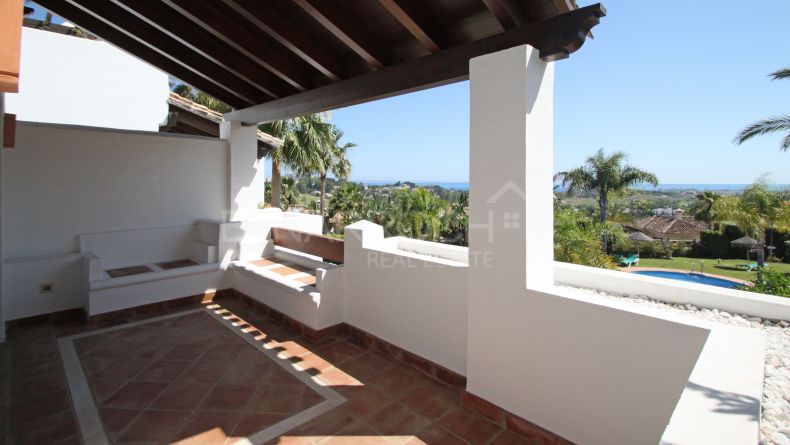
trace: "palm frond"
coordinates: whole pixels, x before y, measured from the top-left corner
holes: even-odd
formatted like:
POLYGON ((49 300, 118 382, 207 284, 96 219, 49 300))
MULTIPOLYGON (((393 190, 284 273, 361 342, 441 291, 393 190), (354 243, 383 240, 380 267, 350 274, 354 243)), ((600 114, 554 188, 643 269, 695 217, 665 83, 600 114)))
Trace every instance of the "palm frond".
POLYGON ((743 129, 735 138, 734 142, 738 145, 740 145, 752 138, 759 135, 765 135, 780 132, 789 132, 788 137, 785 138, 782 144, 782 150, 787 150, 790 145, 790 115, 784 115, 763 120, 755 123, 743 129))
POLYGON ((770 77, 774 80, 779 80, 783 79, 790 78, 790 68, 785 68, 776 71, 770 74, 770 77))

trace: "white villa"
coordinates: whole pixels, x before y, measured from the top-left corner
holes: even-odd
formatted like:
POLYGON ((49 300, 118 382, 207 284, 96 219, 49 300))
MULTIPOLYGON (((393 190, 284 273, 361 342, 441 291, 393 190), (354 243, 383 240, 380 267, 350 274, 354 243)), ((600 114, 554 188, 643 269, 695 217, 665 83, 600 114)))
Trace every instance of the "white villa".
POLYGON ((259 3, 250 0, 141 2, 130 0, 40 0, 36 3, 100 38, 91 40, 23 26, 23 0, 0 2, 0 109, 4 147, 0 151, 0 334, 1 442, 13 443, 366 444, 725 444, 790 443, 790 385, 777 381, 790 367, 775 351, 790 346, 790 301, 771 296, 554 262, 552 208, 554 64, 575 62, 573 56, 606 13, 602 4, 580 7, 567 0, 381 0, 376 2, 301 0, 259 3), (322 236, 319 216, 257 208, 264 199, 264 161, 259 156, 257 123, 343 107, 468 79, 470 91, 469 248, 383 235, 383 227, 363 220, 346 227, 344 241, 322 236), (168 117, 168 75, 188 83, 231 105, 214 137, 159 132, 168 117))

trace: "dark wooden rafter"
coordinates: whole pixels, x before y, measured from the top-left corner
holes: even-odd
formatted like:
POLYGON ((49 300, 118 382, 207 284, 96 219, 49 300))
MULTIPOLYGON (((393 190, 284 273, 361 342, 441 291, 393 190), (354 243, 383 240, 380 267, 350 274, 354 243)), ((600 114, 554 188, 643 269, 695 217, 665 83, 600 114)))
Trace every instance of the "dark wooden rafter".
POLYGON ((223 67, 231 73, 264 92, 272 99, 281 97, 286 95, 288 91, 283 81, 268 71, 251 61, 231 47, 211 38, 207 33, 196 31, 196 25, 174 10, 150 2, 135 0, 109 0, 111 1, 192 50, 215 63, 223 67), (157 22, 149 17, 157 17, 157 22), (236 57, 226 57, 231 53, 236 57))
POLYGON ((166 71, 170 74, 190 84, 201 85, 202 90, 233 107, 238 108, 255 104, 256 100, 247 99, 241 94, 235 92, 217 80, 199 71, 195 71, 175 61, 169 56, 145 43, 130 37, 127 33, 99 18, 87 11, 63 0, 37 0, 38 4, 62 17, 79 24, 79 26, 104 39, 111 42, 118 47, 166 71))
POLYGON ((554 61, 566 58, 581 47, 590 31, 606 13, 601 4, 596 4, 552 17, 526 26, 520 27, 479 40, 452 47, 430 55, 408 61, 370 73, 285 98, 226 114, 226 119, 252 124, 338 108, 464 80, 468 77, 469 60, 475 57, 520 45, 528 44, 537 48, 543 61, 554 61))
POLYGON ((527 8, 525 4, 517 0, 481 0, 494 16, 503 28, 507 30, 522 26, 529 22, 536 20, 527 8))
POLYGON ((249 100, 259 103, 270 100, 274 97, 240 78, 233 75, 228 76, 229 72, 225 66, 217 63, 194 51, 123 8, 107 0, 65 0, 85 10, 98 16, 130 37, 150 46, 194 72, 198 72, 206 76, 224 79, 223 85, 235 93, 249 100), (156 42, 155 46, 150 44, 150 42, 156 42))
POLYGON ((455 39, 446 30, 439 20, 430 10, 422 0, 379 0, 380 4, 430 52, 434 53, 455 43, 455 39))
POLYGON ((261 4, 255 0, 223 0, 225 4, 254 24, 260 29, 331 80, 335 81, 345 77, 345 71, 340 62, 333 57, 330 50, 326 48, 307 33, 296 23, 286 16, 278 11, 274 2, 267 4, 265 8, 261 8, 261 4))
POLYGON ((342 2, 334 0, 292 0, 297 5, 363 59, 372 69, 377 70, 390 63, 390 58, 377 36, 367 29, 366 25, 351 13, 342 2))
POLYGON ((199 26, 198 32, 207 32, 251 59, 283 80, 298 91, 303 91, 322 84, 317 82, 306 70, 300 69, 303 64, 294 57, 289 57, 284 54, 288 52, 285 48, 281 51, 273 45, 267 43, 253 29, 254 25, 225 6, 219 4, 215 1, 173 0, 162 0, 163 3, 177 11, 199 26))

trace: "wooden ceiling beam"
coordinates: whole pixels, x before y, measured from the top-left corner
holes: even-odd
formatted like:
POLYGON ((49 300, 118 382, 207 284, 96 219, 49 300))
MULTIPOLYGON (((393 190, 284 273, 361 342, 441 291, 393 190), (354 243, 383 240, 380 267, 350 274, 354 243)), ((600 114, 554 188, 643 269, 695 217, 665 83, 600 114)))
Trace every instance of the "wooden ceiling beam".
POLYGON ((455 43, 451 36, 445 31, 444 27, 438 19, 426 6, 422 0, 379 0, 380 4, 430 52, 434 53, 455 43))
POLYGON ((372 69, 377 70, 388 64, 390 59, 376 35, 369 31, 364 23, 357 19, 346 7, 342 2, 331 0, 294 0, 292 1, 363 59, 372 69))
POLYGON ((276 3, 267 4, 265 8, 261 8, 261 4, 256 0, 223 0, 226 5, 244 17, 260 29, 332 81, 337 81, 344 77, 346 73, 340 62, 334 58, 331 51, 315 39, 299 25, 276 9, 276 3))
POLYGON ((135 38, 131 39, 129 35, 91 13, 66 1, 60 0, 36 0, 38 4, 50 11, 74 23, 109 42, 123 50, 161 69, 185 82, 195 85, 201 85, 202 90, 218 99, 235 108, 241 108, 255 103, 255 101, 235 92, 215 79, 198 71, 194 71, 173 60, 168 56, 135 38))
POLYGON ((225 114, 226 119, 250 124, 288 118, 308 113, 321 112, 464 80, 468 78, 469 60, 485 54, 521 45, 528 44, 539 49, 541 58, 546 61, 555 61, 565 58, 582 46, 589 32, 605 14, 605 10, 601 4, 596 4, 475 41, 455 46, 433 54, 385 68, 381 70, 338 82, 303 93, 225 114))
POLYGON ((272 45, 263 40, 253 25, 228 8, 222 7, 215 2, 187 0, 160 0, 165 4, 175 10, 224 43, 232 47, 274 74, 300 92, 326 83, 317 83, 309 74, 310 67, 306 70, 301 68, 308 66, 294 57, 288 57, 276 48, 277 42, 272 45))
POLYGON ((504 29, 506 30, 513 29, 519 25, 504 4, 504 0, 481 0, 504 29))
POLYGON ((231 47, 213 38, 198 27, 192 22, 177 12, 169 8, 149 2, 136 0, 109 0, 193 51, 223 67, 231 73, 269 95, 272 99, 282 97, 293 91, 278 77, 251 61, 231 47))
POLYGON ((107 0, 65 0, 99 17, 106 22, 120 30, 129 36, 154 49, 193 71, 198 72, 217 80, 224 86, 241 95, 245 98, 259 103, 273 99, 274 96, 262 90, 231 73, 224 64, 215 62, 194 51, 127 10, 107 0))

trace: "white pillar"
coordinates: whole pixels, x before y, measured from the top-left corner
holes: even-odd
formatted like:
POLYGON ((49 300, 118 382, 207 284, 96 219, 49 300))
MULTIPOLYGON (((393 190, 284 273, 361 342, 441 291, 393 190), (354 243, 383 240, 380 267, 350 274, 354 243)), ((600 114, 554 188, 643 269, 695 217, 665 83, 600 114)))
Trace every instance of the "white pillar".
POLYGON ((263 202, 265 198, 265 188, 264 159, 257 159, 257 126, 245 126, 238 122, 222 122, 220 126, 220 138, 227 140, 229 145, 229 179, 230 207, 227 221, 241 221, 249 218, 258 210, 258 204, 263 202))
POLYGON ((500 289, 505 282, 510 287, 544 289, 553 285, 553 180, 553 65, 541 62, 537 50, 526 45, 471 59, 470 65, 470 231, 469 236, 470 258, 470 291, 483 296, 493 286, 500 289))

